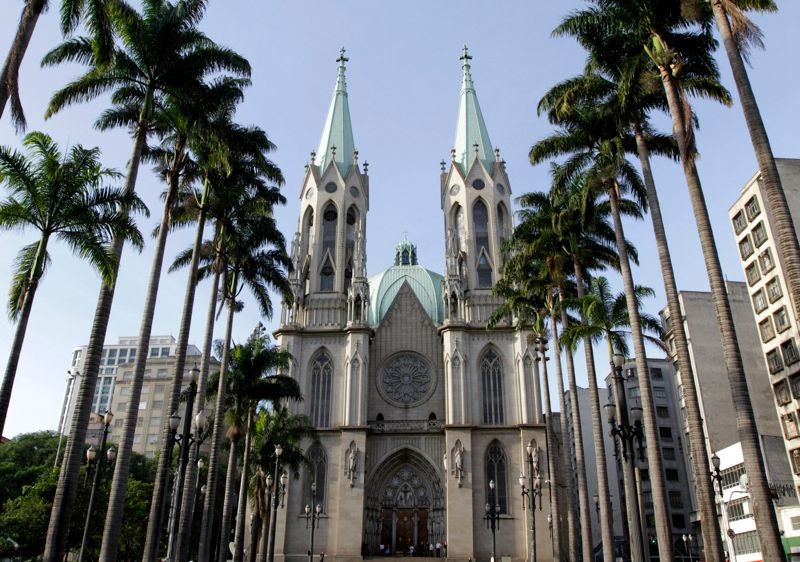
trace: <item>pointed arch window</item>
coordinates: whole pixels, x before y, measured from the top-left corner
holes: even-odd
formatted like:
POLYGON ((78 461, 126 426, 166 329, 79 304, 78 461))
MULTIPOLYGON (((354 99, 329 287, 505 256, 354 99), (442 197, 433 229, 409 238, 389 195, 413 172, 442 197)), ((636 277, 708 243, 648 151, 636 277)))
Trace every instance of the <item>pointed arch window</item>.
POLYGON ((453 222, 455 226, 456 240, 457 247, 455 249, 456 253, 463 251, 467 248, 466 239, 466 228, 464 218, 464 213, 462 208, 460 205, 456 204, 453 211, 453 222))
POLYGON ((485 480, 486 502, 491 504, 493 493, 499 513, 504 514, 509 514, 507 470, 507 462, 505 453, 501 444, 496 440, 490 443, 487 449, 485 463, 485 472, 486 476, 485 480), (496 488, 492 491, 488 483, 493 480, 496 488))
POLYGON ((315 427, 329 427, 331 414, 331 389, 333 374, 333 366, 330 356, 325 352, 320 352, 313 361, 312 369, 310 409, 312 422, 315 427))
POLYGON ((483 422, 486 424, 504 424, 504 411, 502 369, 500 358, 493 349, 489 349, 483 356, 481 363, 482 397, 483 403, 483 422))
POLYGON ((314 214, 313 209, 309 207, 306 212, 303 222, 302 237, 302 248, 303 254, 307 254, 309 248, 313 242, 312 239, 313 234, 314 214))
POLYGON ((490 253, 489 234, 489 220, 487 207, 483 201, 478 200, 473 207, 473 221, 475 233, 475 254, 478 258, 478 266, 477 270, 479 287, 490 287, 492 283, 492 272, 489 260, 490 253))
MULTIPOLYGON (((316 504, 320 505, 323 511, 326 512, 326 488, 327 466, 327 456, 324 449, 321 444, 317 442, 310 447, 306 454, 309 461, 305 498, 309 498, 305 502, 300 502, 304 507, 306 502, 310 502, 312 493, 311 488, 312 483, 316 483, 316 504)), ((312 510, 316 506, 311 506, 312 510)))

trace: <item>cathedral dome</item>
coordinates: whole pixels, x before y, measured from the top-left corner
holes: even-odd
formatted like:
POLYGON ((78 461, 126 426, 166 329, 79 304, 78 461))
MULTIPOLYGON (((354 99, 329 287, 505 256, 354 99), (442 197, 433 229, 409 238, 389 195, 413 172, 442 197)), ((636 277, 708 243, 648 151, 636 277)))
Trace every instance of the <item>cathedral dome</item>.
POLYGON ((443 323, 442 284, 443 276, 428 270, 417 264, 416 246, 404 239, 396 248, 395 265, 369 278, 370 294, 371 305, 369 315, 369 321, 371 325, 375 326, 381 322, 404 283, 408 284, 430 318, 437 324, 443 323))

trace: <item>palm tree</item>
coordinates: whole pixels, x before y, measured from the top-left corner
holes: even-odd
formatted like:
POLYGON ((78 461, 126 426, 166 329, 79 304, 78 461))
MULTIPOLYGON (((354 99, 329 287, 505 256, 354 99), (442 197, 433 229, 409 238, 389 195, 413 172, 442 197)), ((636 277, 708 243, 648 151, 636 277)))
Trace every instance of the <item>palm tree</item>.
MULTIPOLYGON (((613 356, 618 353, 624 356, 628 354, 627 338, 631 336, 630 327, 630 319, 627 308, 627 299, 624 292, 614 296, 606 277, 598 277, 591 280, 589 293, 575 303, 585 321, 579 325, 572 325, 564 337, 569 340, 583 339, 589 345, 605 339, 608 349, 611 372, 614 372, 613 356)), ((626 509, 632 560, 641 560, 644 553, 639 510, 631 508, 631 502, 637 502, 636 482, 634 471, 634 460, 622 462, 625 497, 629 500, 626 509)), ((661 326, 658 319, 643 312, 640 305, 642 299, 654 296, 654 292, 647 287, 635 286, 635 292, 641 325, 644 331, 643 337, 651 343, 663 347, 661 326)), ((615 401, 618 405, 622 403, 618 388, 615 384, 614 389, 615 401)))
MULTIPOLYGON (((568 159, 560 170, 564 183, 573 183, 563 188, 565 196, 575 198, 573 204, 580 212, 603 195, 607 196, 613 222, 620 268, 628 301, 637 366, 640 373, 648 373, 645 351, 635 298, 635 289, 630 268, 630 244, 625 240, 621 217, 625 210, 636 213, 621 197, 627 193, 635 197, 635 205, 644 210, 647 205, 643 186, 637 173, 624 157, 624 138, 620 135, 616 116, 604 108, 585 103, 575 105, 569 114, 561 115, 556 123, 560 127, 554 134, 536 144, 531 151, 531 161, 535 163, 554 157, 567 155, 568 159)), ((671 559, 672 547, 662 459, 657 453, 648 456, 660 557, 665 560, 671 559)), ((655 445, 659 443, 657 425, 650 381, 645 377, 640 385, 647 442, 655 445)), ((585 289, 583 274, 584 266, 577 254, 574 262, 578 298, 583 297, 585 289)), ((592 395, 592 408, 598 410, 595 431, 596 448, 602 445, 602 430, 598 400, 592 395)), ((583 345, 587 352, 587 366, 590 361, 589 345, 583 345)), ((602 484, 600 489, 601 511, 603 504, 602 484)), ((590 393, 593 382, 590 375, 590 393)), ((657 446, 651 450, 660 451, 657 446)))
POLYGON ((577 34, 583 34, 589 28, 617 35, 626 34, 632 42, 642 45, 657 73, 665 93, 673 128, 673 135, 677 143, 697 226, 718 321, 746 470, 750 476, 755 521, 760 530, 762 549, 765 559, 780 559, 783 551, 776 516, 772 508, 768 483, 758 435, 723 275, 701 183, 695 162, 696 149, 691 110, 687 96, 693 82, 701 80, 718 82, 718 70, 712 55, 715 44, 707 23, 708 13, 701 9, 699 25, 682 11, 680 2, 647 0, 634 5, 620 0, 603 0, 602 6, 578 12, 569 17, 561 26, 577 34))
POLYGON ((280 444, 282 448, 280 459, 282 466, 295 472, 299 471, 301 466, 308 466, 309 463, 302 446, 303 442, 313 442, 317 440, 317 433, 308 417, 301 414, 292 414, 284 403, 272 409, 260 411, 255 421, 253 438, 254 450, 254 461, 258 468, 252 488, 252 495, 256 504, 256 513, 261 523, 259 532, 251 534, 250 561, 257 550, 259 553, 258 562, 267 562, 268 532, 270 521, 268 476, 274 468, 276 460, 275 453, 275 446, 280 444), (256 549, 256 539, 261 544, 256 549))
MULTIPOLYGON (((223 70, 246 76, 250 73, 248 63, 228 50, 219 47, 195 28, 204 13, 204 2, 197 0, 181 0, 177 5, 161 0, 145 0, 142 15, 123 3, 116 4, 111 24, 120 41, 115 44, 110 62, 104 64, 98 56, 93 41, 84 37, 67 40, 44 57, 43 65, 53 65, 65 62, 76 62, 89 66, 88 72, 54 94, 46 115, 51 115, 74 102, 87 101, 107 92, 113 92, 112 101, 119 105, 138 100, 138 113, 133 130, 134 143, 125 184, 125 193, 134 193, 139 166, 155 109, 166 95, 178 96, 189 87, 196 85, 199 77, 223 70)), ((77 487, 78 474, 99 364, 114 295, 115 285, 104 283, 101 288, 88 347, 83 377, 76 404, 72 427, 53 504, 44 555, 46 562, 60 561, 65 547, 65 523, 69 518, 77 487)), ((100 560, 114 559, 116 553, 132 443, 138 411, 127 412, 117 460, 100 560)), ((110 243, 118 267, 124 240, 118 237, 110 243)), ((146 359, 149 333, 139 341, 138 360, 146 359)), ((141 377, 137 376, 132 389, 131 404, 137 403, 141 389, 141 377)), ((149 290, 145 310, 153 310, 155 291, 149 290)), ((158 278, 151 275, 150 287, 157 287, 158 278)))
MULTIPOLYGON (((233 479, 237 457, 237 446, 241 437, 245 438, 236 522, 234 562, 242 562, 243 557, 245 513, 252 445, 251 440, 256 409, 266 401, 273 410, 283 401, 303 399, 296 379, 283 375, 275 374, 275 370, 288 368, 291 356, 288 352, 271 345, 262 325, 259 325, 245 344, 235 346, 230 352, 230 365, 226 395, 227 405, 226 418, 230 443, 230 450, 221 527, 221 537, 228 537, 231 512, 229 505, 233 498, 233 479)), ((220 544, 220 558, 227 561, 227 544, 220 544)), ((209 380, 209 395, 213 395, 219 380, 209 380)))
POLYGON ((39 240, 23 247, 18 254, 8 304, 9 315, 17 325, 0 391, 0 435, 3 430, 27 326, 37 288, 50 262, 48 246, 51 239, 65 242, 73 252, 88 262, 98 271, 105 282, 113 283, 115 273, 114 258, 105 245, 114 235, 128 240, 138 247, 142 247, 142 237, 125 208, 144 210, 144 204, 133 194, 123 194, 122 190, 106 185, 111 180, 118 179, 119 174, 101 165, 99 148, 87 149, 78 144, 63 154, 52 138, 42 132, 32 132, 25 137, 23 144, 28 150, 27 156, 8 147, 0 147, 0 184, 6 184, 10 196, 0 203, 0 230, 23 230, 31 228, 39 232, 39 240))
MULTIPOLYGON (((677 158, 677 147, 671 137, 667 138, 651 130, 647 120, 647 112, 652 109, 666 109, 666 101, 649 68, 649 60, 638 45, 632 44, 624 37, 592 33, 580 36, 580 42, 588 51, 587 73, 560 83, 549 90, 540 103, 539 111, 546 110, 556 121, 561 113, 569 113, 576 100, 590 101, 598 105, 605 104, 613 108, 623 124, 629 120, 633 141, 629 140, 625 143, 627 151, 635 151, 641 166, 664 284, 668 311, 671 318, 681 318, 682 314, 673 267, 650 161, 650 153, 677 158)), ((724 558, 718 519, 716 515, 715 493, 713 483, 706 475, 710 473, 704 426, 683 322, 673 322, 670 330, 675 346, 680 380, 683 387, 698 502, 701 519, 707 523, 702 526, 704 551, 707 559, 721 562, 724 558)), ((718 98, 721 93, 718 83, 699 81, 693 84, 693 89, 711 98, 718 98)))
MULTIPOLYGON (((19 71, 28 46, 39 18, 49 7, 49 0, 26 0, 20 19, 18 28, 0 74, 0 118, 10 98, 12 121, 17 130, 25 130, 26 122, 19 92, 19 71)), ((63 0, 61 4, 61 30, 64 35, 70 34, 76 29, 80 22, 85 20, 93 36, 96 56, 103 62, 107 62, 111 54, 113 42, 111 22, 111 12, 114 7, 115 0, 63 0)))
MULTIPOLYGON (((247 199, 227 208, 229 218, 219 237, 218 245, 206 245, 207 249, 211 248, 220 252, 208 252, 203 258, 208 265, 200 269, 200 276, 210 273, 214 264, 221 269, 222 298, 228 311, 211 441, 208 474, 198 556, 200 562, 206 562, 210 559, 209 540, 217 486, 217 477, 225 404, 232 326, 235 313, 241 307, 236 298, 246 286, 254 296, 259 306, 262 316, 271 317, 273 309, 269 293, 269 289, 277 289, 286 301, 291 302, 291 292, 286 276, 290 263, 285 247, 285 239, 277 228, 272 212, 273 203, 257 197, 247 199)), ((185 261, 189 258, 184 255, 178 259, 185 261)))
POLYGON ((800 314, 800 246, 769 140, 745 66, 750 45, 763 46, 761 30, 744 14, 745 10, 776 11, 778 6, 771 0, 711 0, 713 15, 729 60, 760 171, 770 216, 777 232, 776 239, 786 271, 785 278, 789 287, 796 314, 800 314))

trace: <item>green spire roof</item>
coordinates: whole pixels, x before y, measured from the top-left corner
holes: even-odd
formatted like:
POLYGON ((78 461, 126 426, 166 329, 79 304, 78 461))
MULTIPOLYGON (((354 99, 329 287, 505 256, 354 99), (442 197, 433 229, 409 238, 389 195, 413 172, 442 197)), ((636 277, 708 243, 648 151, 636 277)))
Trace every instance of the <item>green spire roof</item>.
POLYGON ((468 49, 464 45, 463 54, 459 59, 463 61, 462 68, 463 73, 457 124, 454 146, 455 154, 455 161, 461 165, 461 170, 466 174, 473 161, 475 152, 475 146, 477 143, 478 156, 487 170, 491 171, 491 165, 494 160, 493 149, 480 108, 471 75, 469 62, 472 58, 468 53, 468 49))
POLYGON ((353 163, 353 159, 355 148, 352 129, 345 75, 345 64, 349 59, 345 57, 345 49, 341 48, 338 60, 338 75, 334 90, 333 96, 323 130, 315 162, 320 168, 320 172, 324 171, 331 160, 335 161, 342 175, 345 176, 353 163), (335 151, 331 147, 335 147, 335 151))

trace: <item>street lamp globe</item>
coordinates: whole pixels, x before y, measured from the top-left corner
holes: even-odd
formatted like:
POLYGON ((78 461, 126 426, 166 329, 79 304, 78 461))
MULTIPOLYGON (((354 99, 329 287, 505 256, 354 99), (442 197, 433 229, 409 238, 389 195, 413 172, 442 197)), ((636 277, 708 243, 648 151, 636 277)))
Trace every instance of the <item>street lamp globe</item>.
POLYGON ((285 472, 281 475, 280 480, 280 482, 281 486, 285 488, 288 482, 288 476, 285 472))
POLYGON ((170 416, 169 421, 169 426, 170 430, 174 432, 177 431, 180 421, 180 415, 179 417, 177 413, 175 413, 170 416))
POLYGON ((526 450, 529 457, 532 456, 534 448, 533 444, 530 442, 529 442, 526 447, 526 450))
POLYGON ((280 457, 282 455, 283 449, 281 445, 279 444, 278 443, 275 447, 275 451, 276 457, 280 457))
POLYGON ((202 458, 197 461, 197 466, 199 470, 203 470, 205 464, 203 459, 202 458))
POLYGON ((541 475, 537 475, 534 480, 534 489, 537 491, 541 490, 542 486, 542 481, 543 479, 541 475))
POLYGON ((495 486, 495 484, 494 480, 490 480, 489 485, 490 489, 493 490, 494 490, 495 486))
POLYGON ((310 515, 311 511, 310 505, 306 504, 304 509, 305 513, 307 516, 310 515))
POLYGON ((615 353, 612 360, 614 365, 615 369, 621 369, 624 363, 625 359, 623 355, 619 353, 615 353))
POLYGON ((639 406, 635 406, 630 409, 631 416, 631 420, 633 424, 637 424, 642 422, 643 414, 643 408, 639 406))
POLYGON ((317 504, 315 510, 317 515, 318 515, 322 512, 322 508, 320 504, 317 504))
POLYGON ((193 368, 190 371, 191 382, 193 383, 197 383, 199 379, 200 373, 200 371, 196 364, 195 364, 193 368))
POLYGON ((112 412, 108 410, 107 410, 104 415, 104 424, 108 426, 109 425, 110 425, 112 421, 114 416, 112 412))
POLYGON ((607 420, 612 425, 615 419, 616 412, 616 408, 614 404, 607 403, 603 407, 605 411, 607 420))
POLYGON ((86 453, 87 461, 91 462, 92 461, 96 458, 97 452, 94 446, 95 445, 90 445, 89 449, 87 449, 86 453))
POLYGON ((117 453, 114 447, 110 447, 107 451, 106 455, 109 462, 113 462, 115 460, 117 453))
POLYGON ((719 456, 715 453, 713 453, 711 459, 713 467, 714 465, 715 470, 719 470, 721 465, 721 460, 719 456))
POLYGON ((207 421, 207 415, 204 410, 200 410, 196 415, 194 420, 196 429, 200 432, 204 431, 207 421))
POLYGON ((267 476, 266 482, 267 488, 271 490, 274 482, 272 475, 271 474, 267 476))

